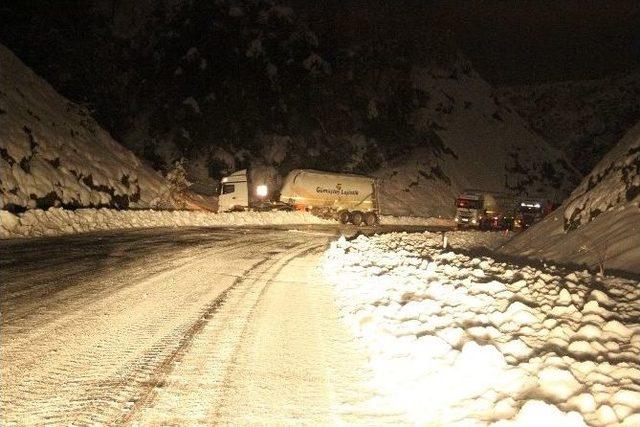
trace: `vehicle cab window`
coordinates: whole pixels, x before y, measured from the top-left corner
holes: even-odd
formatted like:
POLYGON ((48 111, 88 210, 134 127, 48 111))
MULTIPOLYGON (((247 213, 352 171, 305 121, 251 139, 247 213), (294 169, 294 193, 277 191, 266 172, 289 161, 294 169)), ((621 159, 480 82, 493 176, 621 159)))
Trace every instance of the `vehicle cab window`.
POLYGON ((227 194, 235 192, 235 185, 233 184, 223 184, 222 188, 221 189, 221 194, 227 194))
POLYGON ((481 209, 482 207, 482 202, 478 200, 461 199, 457 199, 456 201, 456 205, 458 208, 477 209, 481 209))

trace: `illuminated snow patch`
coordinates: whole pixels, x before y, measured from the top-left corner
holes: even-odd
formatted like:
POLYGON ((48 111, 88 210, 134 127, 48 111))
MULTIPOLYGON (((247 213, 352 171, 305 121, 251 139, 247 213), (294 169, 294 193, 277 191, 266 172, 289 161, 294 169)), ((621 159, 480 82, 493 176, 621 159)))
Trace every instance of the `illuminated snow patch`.
POLYGON ((137 228, 172 227, 259 226, 305 224, 331 224, 336 222, 322 219, 305 212, 287 212, 281 211, 259 212, 234 212, 217 214, 212 212, 196 211, 117 210, 107 209, 88 209, 68 210, 56 208, 45 210, 35 209, 16 215, 6 211, 0 211, 0 238, 43 236, 58 235, 94 231, 137 228))
MULTIPOLYGON (((348 241, 342 238, 331 245, 326 254, 323 266, 326 277, 333 286, 344 320, 367 348, 376 386, 390 407, 402 407, 417 425, 446 425, 454 423, 512 425, 640 425, 640 287, 638 282, 616 278, 605 278, 584 272, 564 273, 553 267, 541 270, 502 263, 486 257, 476 258, 440 249, 441 235, 433 233, 413 234, 395 233, 348 241)), ((472 233, 450 234, 460 249, 465 246, 474 247, 481 245, 472 233)))

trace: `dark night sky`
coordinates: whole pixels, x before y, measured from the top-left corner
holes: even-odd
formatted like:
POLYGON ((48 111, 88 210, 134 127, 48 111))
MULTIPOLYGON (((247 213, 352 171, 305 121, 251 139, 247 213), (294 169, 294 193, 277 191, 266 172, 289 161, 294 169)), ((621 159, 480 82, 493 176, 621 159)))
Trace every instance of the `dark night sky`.
MULTIPOLYGON (((640 0, 634 0, 468 0, 444 0, 440 1, 412 0, 383 1, 379 0, 291 0, 292 5, 301 12, 306 13, 315 26, 334 28, 341 33, 345 32, 341 19, 348 22, 361 21, 353 27, 373 26, 393 37, 405 29, 426 40, 448 34, 473 62, 475 67, 486 78, 497 85, 595 78, 626 72, 640 67, 640 0)), ((353 34, 367 34, 366 30, 353 28, 353 34)))

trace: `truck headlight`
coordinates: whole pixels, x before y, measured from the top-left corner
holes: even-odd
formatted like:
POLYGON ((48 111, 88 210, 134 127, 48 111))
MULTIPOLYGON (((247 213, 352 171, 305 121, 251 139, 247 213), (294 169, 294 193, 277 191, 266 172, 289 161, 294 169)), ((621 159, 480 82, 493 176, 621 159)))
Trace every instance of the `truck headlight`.
POLYGON ((471 220, 472 224, 476 224, 477 222, 477 220, 475 219, 473 219, 471 220))
POLYGON ((263 197, 267 196, 268 192, 268 188, 267 185, 258 185, 256 188, 256 195, 259 197, 263 197))

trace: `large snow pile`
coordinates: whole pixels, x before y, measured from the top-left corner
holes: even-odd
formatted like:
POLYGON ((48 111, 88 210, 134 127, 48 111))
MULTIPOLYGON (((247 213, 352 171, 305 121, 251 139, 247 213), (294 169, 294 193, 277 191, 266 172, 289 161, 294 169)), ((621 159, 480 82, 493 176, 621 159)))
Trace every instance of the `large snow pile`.
POLYGON ((624 137, 598 164, 594 170, 579 185, 564 204, 546 219, 504 246, 505 252, 561 262, 570 262, 640 273, 640 122, 624 136, 624 137))
POLYGON ((169 227, 189 226, 194 227, 225 226, 257 226, 303 224, 335 224, 335 222, 321 219, 306 212, 285 212, 281 211, 267 212, 242 212, 218 214, 200 211, 171 211, 92 209, 79 209, 72 211, 56 208, 45 210, 35 209, 16 215, 4 210, 0 211, 0 238, 48 236, 94 231, 136 228, 169 227))
POLYGON ((640 71, 628 74, 599 80, 573 81, 505 88, 499 90, 500 95, 508 100, 527 121, 533 130, 541 135, 553 145, 563 150, 573 165, 585 174, 589 173, 598 162, 640 118, 640 71))
POLYGON ((480 189, 490 191, 504 191, 519 195, 532 195, 559 202, 578 184, 579 175, 564 159, 563 154, 530 130, 520 116, 507 105, 502 104, 492 88, 461 57, 457 64, 449 69, 428 68, 414 68, 411 78, 419 104, 412 116, 413 127, 424 136, 422 142, 410 154, 387 165, 377 175, 382 178, 382 210, 393 214, 437 216, 454 214, 454 198, 465 189, 480 189))
POLYGON ((592 275, 586 272, 565 272, 552 267, 544 270, 507 264, 485 257, 479 258, 440 249, 440 235, 427 234, 390 234, 368 238, 361 236, 350 242, 343 239, 333 243, 327 252, 324 264, 325 275, 333 286, 344 319, 367 348, 375 386, 382 396, 379 404, 402 408, 418 425, 542 425, 567 426, 588 424, 596 426, 611 425, 638 426, 640 420, 640 283, 628 280, 592 275))
POLYGON ((150 169, 145 168, 134 155, 111 138, 108 133, 93 121, 86 110, 62 97, 48 84, 29 69, 4 46, 0 45, 0 182, 2 193, 0 208, 19 211, 28 208, 57 206, 80 207, 144 207, 164 191, 163 179, 150 169))

